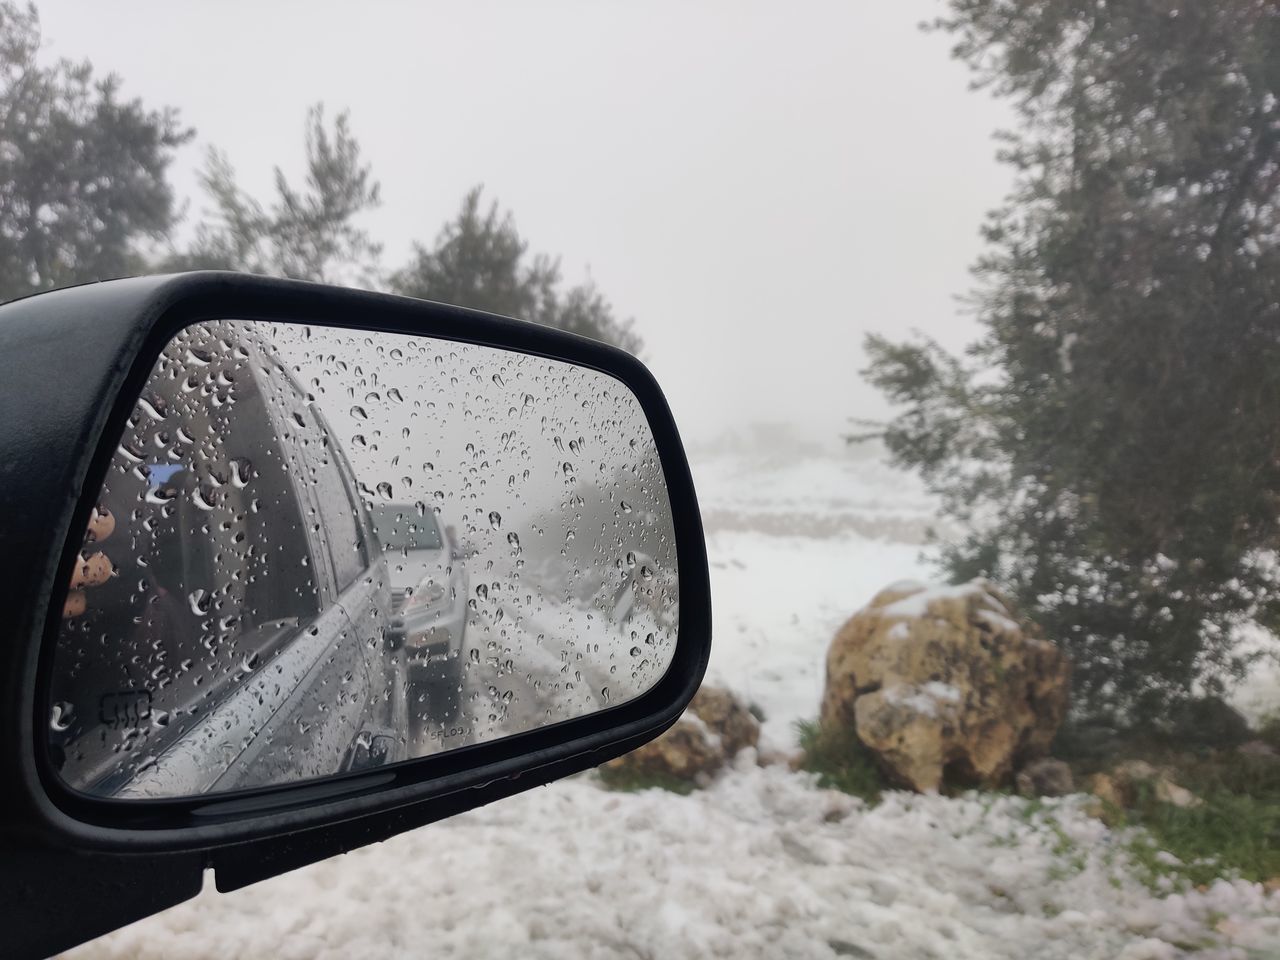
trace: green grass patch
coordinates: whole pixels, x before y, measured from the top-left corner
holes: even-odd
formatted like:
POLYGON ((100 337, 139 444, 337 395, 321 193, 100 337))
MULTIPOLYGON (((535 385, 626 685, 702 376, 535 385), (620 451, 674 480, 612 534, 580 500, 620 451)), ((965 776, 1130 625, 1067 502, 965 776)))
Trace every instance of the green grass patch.
POLYGON ((1207 884, 1220 877, 1235 875, 1258 883, 1280 875, 1280 762, 1236 755, 1226 760, 1196 762, 1175 770, 1174 777, 1202 800, 1200 804, 1184 808, 1157 801, 1152 790, 1142 791, 1134 808, 1124 813, 1123 823, 1144 827, 1151 838, 1135 840, 1129 852, 1152 881, 1165 876, 1193 885, 1207 884), (1160 849, 1177 857, 1181 864, 1166 864, 1157 856, 1160 849))
POLYGON ((614 767, 601 766, 596 768, 602 785, 611 790, 626 792, 635 792, 651 789, 660 789, 680 795, 688 795, 696 788, 694 783, 663 773, 637 770, 628 766, 614 767))
POLYGON ((881 792, 889 787, 872 753, 857 737, 853 731, 823 731, 816 721, 799 721, 796 726, 804 758, 803 769, 816 774, 820 786, 841 791, 861 798, 871 803, 878 802, 881 792))
POLYGON ((1257 882, 1280 876, 1280 760, 1239 753, 1237 743, 1252 738, 1280 746, 1280 717, 1270 719, 1252 731, 1241 731, 1204 706, 1192 719, 1203 722, 1198 732, 1121 730, 1100 725, 1064 724, 1054 745, 1054 755, 1069 762, 1079 784, 1091 773, 1112 771, 1125 760, 1144 760, 1198 797, 1201 803, 1185 808, 1158 801, 1153 784, 1139 785, 1136 796, 1125 810, 1108 805, 1103 818, 1111 827, 1143 827, 1127 850, 1143 881, 1154 889, 1168 879, 1179 889, 1209 883, 1219 878, 1236 876, 1257 882), (1160 851, 1174 855, 1181 863, 1165 863, 1160 851))

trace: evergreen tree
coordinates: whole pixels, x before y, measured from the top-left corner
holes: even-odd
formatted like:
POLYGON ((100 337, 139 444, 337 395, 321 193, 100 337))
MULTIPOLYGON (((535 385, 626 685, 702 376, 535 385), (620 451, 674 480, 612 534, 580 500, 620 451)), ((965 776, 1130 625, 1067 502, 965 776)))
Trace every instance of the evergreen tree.
POLYGON ((42 38, 36 9, 0 1, 0 302, 48 289, 139 272, 147 248, 165 236, 175 220, 174 197, 166 176, 175 150, 190 137, 172 109, 149 110, 139 100, 122 100, 117 76, 96 77, 90 64, 61 60, 47 67, 38 62, 42 38))
POLYGON ((957 38, 953 53, 976 70, 977 83, 1013 100, 1019 128, 1003 135, 1002 160, 1017 172, 1014 193, 989 219, 973 305, 985 332, 962 358, 950 356, 935 344, 868 338, 869 379, 903 408, 881 432, 895 461, 923 473, 961 534, 946 544, 944 564, 954 578, 988 574, 1008 588, 1075 658, 1078 701, 1084 710, 1116 712, 1132 720, 1156 717, 1171 702, 1228 685, 1245 667, 1234 633, 1245 621, 1280 627, 1275 553, 1280 526, 1280 6, 1272 0, 1221 0, 1200 4, 1153 0, 954 0, 936 26, 957 38))
POLYGON ((331 131, 326 125, 323 106, 317 104, 308 112, 305 129, 306 178, 303 189, 293 186, 278 165, 274 172, 275 199, 268 208, 238 187, 234 169, 224 153, 212 149, 200 181, 213 205, 212 216, 200 223, 191 250, 171 257, 163 266, 168 269, 227 269, 322 282, 369 281, 375 276, 380 248, 356 222, 360 215, 380 205, 380 188, 362 157, 358 142, 350 131, 347 113, 338 114, 331 131))
POLYGON ((527 243, 520 235, 510 212, 500 212, 496 202, 482 209, 482 189, 478 186, 467 193, 455 218, 443 227, 431 248, 417 244, 411 263, 391 276, 390 287, 399 294, 473 308, 557 327, 638 353, 643 346, 630 321, 618 321, 611 306, 591 281, 562 292, 559 262, 544 255, 529 256, 527 243))

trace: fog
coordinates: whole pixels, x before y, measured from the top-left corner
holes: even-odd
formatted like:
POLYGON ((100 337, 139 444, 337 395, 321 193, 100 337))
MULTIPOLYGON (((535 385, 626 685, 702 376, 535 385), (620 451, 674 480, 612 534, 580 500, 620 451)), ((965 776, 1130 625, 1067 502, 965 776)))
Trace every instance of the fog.
POLYGON ((351 112, 353 129, 382 184, 384 206, 365 223, 384 244, 387 267, 403 262, 414 239, 430 240, 474 183, 511 210, 533 250, 560 254, 570 282, 590 275, 645 339, 644 357, 664 385, 683 433, 696 441, 751 420, 787 421, 812 438, 834 437, 849 416, 881 416, 884 402, 858 378, 863 333, 919 328, 955 346, 975 332, 954 299, 971 285, 967 270, 979 251, 978 224, 1009 187, 989 134, 1007 121, 1006 108, 969 89, 966 70, 949 59, 947 39, 918 31, 917 22, 941 12, 934 2, 769 4, 744 2, 481 4, 305 2, 193 4, 43 2, 39 6, 50 54, 89 60, 124 77, 124 94, 178 107, 199 136, 182 154, 173 179, 191 201, 186 230, 200 210, 196 176, 209 145, 226 150, 244 185, 261 197, 270 191, 273 163, 296 177, 301 163, 304 110, 315 101, 351 112))

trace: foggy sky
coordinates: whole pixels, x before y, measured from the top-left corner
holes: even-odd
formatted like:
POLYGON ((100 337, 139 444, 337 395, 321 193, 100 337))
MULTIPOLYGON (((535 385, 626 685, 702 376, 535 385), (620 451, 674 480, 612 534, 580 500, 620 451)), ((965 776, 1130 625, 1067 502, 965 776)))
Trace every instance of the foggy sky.
POLYGON ((392 267, 405 261, 413 239, 430 240, 476 182, 513 211, 533 250, 561 255, 567 281, 590 275, 645 339, 644 358, 661 382, 686 439, 697 440, 750 420, 788 420, 805 436, 834 436, 848 416, 881 416, 887 408, 858 377, 863 333, 923 330, 956 347, 976 332, 954 300, 968 289, 982 215, 1006 193, 1010 178, 995 162, 991 131, 1008 123, 1008 108, 969 88, 966 68, 948 58, 948 38, 919 32, 917 23, 942 11, 934 0, 847 0, 835 3, 653 2, 466 3, 346 2, 97 3, 50 0, 38 4, 50 56, 84 57, 124 78, 124 92, 155 106, 172 103, 199 133, 173 171, 178 190, 201 210, 195 175, 210 144, 227 151, 245 186, 266 199, 275 163, 296 176, 301 166, 304 111, 314 101, 351 112, 352 127, 383 186, 383 208, 366 220, 392 267))

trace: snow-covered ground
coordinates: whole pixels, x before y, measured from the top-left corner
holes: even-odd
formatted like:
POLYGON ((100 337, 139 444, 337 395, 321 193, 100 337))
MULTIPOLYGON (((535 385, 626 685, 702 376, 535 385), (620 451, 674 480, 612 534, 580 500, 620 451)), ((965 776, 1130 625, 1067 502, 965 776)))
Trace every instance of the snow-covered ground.
POLYGON ((1154 898, 1129 876, 1105 827, 1065 803, 1028 821, 1014 798, 945 799, 896 793, 872 811, 844 795, 814 788, 807 775, 743 764, 706 791, 683 797, 660 791, 621 795, 600 790, 588 776, 562 782, 226 896, 210 893, 74 952, 75 957, 186 960, 211 957, 342 958, 362 957, 603 958, 1010 958, 1116 958, 1162 960, 1181 955, 1171 944, 1210 944, 1226 940, 1210 924, 1231 932, 1241 953, 1210 949, 1199 957, 1243 956, 1280 945, 1280 896, 1267 903, 1258 885, 1221 883, 1188 897, 1154 898))
MULTIPOLYGON (((1188 895, 1153 896, 1137 879, 1124 854, 1124 839, 1081 812, 1074 797, 1037 810, 1018 798, 982 795, 959 799, 892 794, 873 810, 780 765, 759 768, 746 753, 715 785, 686 797, 654 790, 629 795, 604 791, 592 774, 582 775, 225 896, 212 892, 72 952, 75 958, 394 957, 673 958, 692 957, 1091 958, 1258 957, 1280 957, 1280 893, 1267 897, 1260 885, 1224 882, 1188 895)), ((877 465, 874 458, 764 435, 696 453, 695 471, 707 521, 716 627, 710 680, 728 685, 759 705, 766 715, 764 746, 785 748, 794 742, 794 721, 817 713, 826 644, 841 621, 892 580, 930 575, 919 544, 932 507, 916 482, 877 465)))

